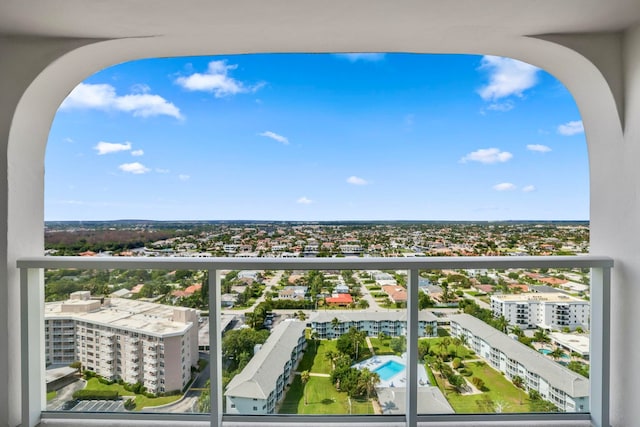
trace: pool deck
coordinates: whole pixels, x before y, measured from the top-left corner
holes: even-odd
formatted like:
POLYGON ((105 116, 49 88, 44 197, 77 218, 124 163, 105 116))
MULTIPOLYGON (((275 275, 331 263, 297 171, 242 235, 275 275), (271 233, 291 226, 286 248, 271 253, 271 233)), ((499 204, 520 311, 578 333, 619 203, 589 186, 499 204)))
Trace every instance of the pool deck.
MULTIPOLYGON (((390 361, 394 361, 405 366, 403 370, 386 380, 381 379, 377 387, 385 388, 402 387, 406 387, 406 362, 403 357, 392 355, 382 355, 378 356, 374 356, 351 366, 358 369, 366 368, 373 371, 390 361)), ((418 364, 418 387, 424 387, 429 386, 429 380, 425 368, 422 364, 418 364)))

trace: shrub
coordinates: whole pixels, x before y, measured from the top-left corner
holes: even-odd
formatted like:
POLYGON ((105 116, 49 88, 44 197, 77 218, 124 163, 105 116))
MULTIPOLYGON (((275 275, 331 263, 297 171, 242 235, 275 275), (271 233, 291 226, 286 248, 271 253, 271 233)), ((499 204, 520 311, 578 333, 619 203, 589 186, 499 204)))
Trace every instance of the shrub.
POLYGON ((481 390, 481 391, 485 389, 485 385, 483 380, 477 377, 473 377, 471 381, 477 389, 481 390))
POLYGON ((124 404, 124 408, 127 410, 134 410, 136 406, 135 399, 131 398, 130 398, 126 400, 124 404))
POLYGON ((462 367, 463 366, 462 363, 461 359, 458 357, 457 357, 453 359, 452 365, 454 369, 458 369, 462 367))
POLYGON ((98 381, 103 384, 108 385, 110 385, 114 384, 114 381, 111 381, 107 379, 102 377, 98 377, 98 381))
POLYGON ((78 390, 73 393, 73 398, 77 400, 117 400, 119 396, 118 391, 114 390, 86 390, 78 390))

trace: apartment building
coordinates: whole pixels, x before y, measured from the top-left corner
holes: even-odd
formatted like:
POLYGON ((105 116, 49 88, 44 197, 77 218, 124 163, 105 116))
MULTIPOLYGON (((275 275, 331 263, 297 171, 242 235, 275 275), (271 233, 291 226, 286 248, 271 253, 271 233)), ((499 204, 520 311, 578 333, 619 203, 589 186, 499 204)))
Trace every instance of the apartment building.
POLYGON ((247 414, 258 415, 275 413, 277 403, 283 399, 285 385, 289 383, 295 368, 302 355, 305 344, 305 323, 294 320, 287 320, 277 325, 267 340, 255 354, 243 370, 230 381, 224 394, 226 398, 226 413, 233 414, 247 414))
POLYGON ((83 369, 90 370, 107 379, 121 379, 128 383, 142 382, 150 393, 159 393, 182 389, 191 378, 191 366, 196 366, 198 359, 198 322, 196 310, 120 298, 92 298, 88 290, 71 293, 69 301, 45 303, 45 351, 47 364, 68 364, 80 360, 83 369))
MULTIPOLYGON (((366 332, 368 336, 377 336, 380 332, 392 336, 405 336, 407 331, 407 310, 383 312, 373 312, 339 311, 333 310, 331 311, 321 311, 311 318, 312 329, 316 331, 319 339, 330 339, 339 337, 353 327, 366 332), (334 319, 337 319, 337 323, 334 327, 334 319)), ((429 311, 422 310, 418 314, 418 337, 437 337, 437 318, 429 311)))
POLYGON ((535 390, 545 399, 551 402, 564 412, 589 412, 589 380, 584 377, 549 359, 535 350, 511 338, 480 320, 468 314, 450 315, 451 335, 460 338, 464 337, 469 347, 494 368, 500 371, 511 381, 516 375, 523 379, 526 390, 535 390))
POLYGON ((491 309, 495 317, 504 316, 510 324, 524 329, 536 327, 542 327, 548 329, 561 329, 566 327, 573 329, 579 326, 585 329, 589 329, 589 315, 590 311, 589 302, 571 296, 563 293, 523 293, 519 294, 495 295, 491 297, 491 309))

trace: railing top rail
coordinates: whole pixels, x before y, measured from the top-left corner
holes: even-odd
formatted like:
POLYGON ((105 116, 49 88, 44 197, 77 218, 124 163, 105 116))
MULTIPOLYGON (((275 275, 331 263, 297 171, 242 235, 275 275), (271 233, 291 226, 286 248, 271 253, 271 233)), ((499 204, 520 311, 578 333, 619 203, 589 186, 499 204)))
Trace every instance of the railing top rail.
POLYGON ((613 259, 605 256, 587 255, 579 256, 532 256, 464 257, 434 257, 392 258, 371 257, 359 258, 354 257, 336 258, 222 258, 209 257, 205 258, 175 257, 82 257, 66 256, 62 257, 52 256, 28 257, 18 259, 17 268, 75 268, 98 269, 204 269, 286 270, 290 269, 308 270, 350 269, 355 270, 378 269, 494 269, 521 268, 612 268, 614 263, 613 259))

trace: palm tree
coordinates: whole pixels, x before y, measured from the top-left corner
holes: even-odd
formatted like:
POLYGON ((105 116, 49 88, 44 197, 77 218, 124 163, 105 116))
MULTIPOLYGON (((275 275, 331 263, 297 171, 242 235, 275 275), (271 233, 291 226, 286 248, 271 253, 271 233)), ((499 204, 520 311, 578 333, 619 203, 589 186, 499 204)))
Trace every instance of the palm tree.
POLYGON ((557 361, 565 355, 565 353, 561 348, 557 347, 548 355, 557 361))
POLYGON ((359 347, 360 343, 366 339, 366 333, 363 331, 355 331, 352 335, 352 337, 355 349, 355 360, 358 360, 359 347))
POLYGON ((371 396, 375 390, 375 386, 379 383, 380 379, 379 374, 372 372, 369 369, 365 368, 360 372, 359 379, 359 383, 360 383, 358 388, 366 391, 367 398, 371 398, 371 396))
POLYGON ((511 329, 511 333, 515 335, 519 338, 523 336, 524 332, 523 331, 520 327, 516 326, 513 326, 511 329))
POLYGON ((317 330, 313 329, 310 334, 310 339, 314 341, 314 348, 317 353, 317 350, 318 334, 317 330))
POLYGON ((435 329, 432 324, 428 324, 426 327, 426 334, 431 337, 435 331, 435 329))
POLYGON ((333 330, 333 332, 334 338, 337 334, 337 328, 339 324, 340 326, 340 321, 336 318, 338 317, 334 317, 331 321, 332 326, 333 330))
POLYGON ((516 387, 520 388, 524 388, 524 381, 522 377, 519 376, 515 376, 512 378, 512 382, 516 387))
POLYGON ((335 364, 336 360, 339 355, 338 353, 332 350, 330 350, 325 353, 325 358, 330 361, 332 365, 332 369, 336 370, 335 369, 335 364))
POLYGON ((303 385, 304 404, 306 405, 308 404, 307 400, 306 385, 310 378, 310 374, 308 370, 306 370, 301 372, 300 377, 301 375, 301 381, 303 385))

